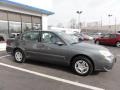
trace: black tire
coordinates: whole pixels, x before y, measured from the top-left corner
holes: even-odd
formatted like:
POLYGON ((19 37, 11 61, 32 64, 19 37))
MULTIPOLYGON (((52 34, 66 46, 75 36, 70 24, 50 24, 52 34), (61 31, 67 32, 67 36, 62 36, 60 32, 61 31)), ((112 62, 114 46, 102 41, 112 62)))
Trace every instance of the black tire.
POLYGON ((88 59, 87 57, 84 56, 79 56, 73 59, 73 62, 72 62, 72 68, 74 72, 77 73, 78 75, 80 75, 80 76, 87 76, 87 75, 92 74, 94 69, 94 67, 93 64, 91 63, 90 59, 88 59), (87 67, 87 70, 84 73, 81 73, 80 68, 79 67, 76 67, 77 63, 80 62, 81 63, 81 62, 83 63, 84 62, 85 63, 85 65, 87 67), (75 68, 79 68, 79 72, 78 69, 75 68), (82 62, 82 61, 84 61, 82 62))
POLYGON ((19 49, 18 49, 16 50, 15 50, 14 54, 14 58, 15 62, 20 63, 26 62, 25 61, 25 55, 23 51, 19 49), (16 55, 19 54, 20 54, 21 57, 18 59, 16 55))

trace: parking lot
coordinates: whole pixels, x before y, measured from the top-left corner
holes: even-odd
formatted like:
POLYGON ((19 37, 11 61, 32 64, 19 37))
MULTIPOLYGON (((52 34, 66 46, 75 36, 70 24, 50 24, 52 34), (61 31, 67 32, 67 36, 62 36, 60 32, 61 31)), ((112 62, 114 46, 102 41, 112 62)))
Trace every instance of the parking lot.
MULTIPOLYGON (((108 72, 105 72, 95 73, 91 75, 87 76, 79 76, 75 74, 71 71, 69 67, 65 67, 56 65, 39 62, 32 60, 28 60, 24 63, 22 64, 16 63, 13 61, 13 57, 8 55, 5 51, 0 51, 0 90, 105 90, 119 90, 120 88, 120 78, 119 80, 120 72, 120 48, 115 47, 111 46, 104 46, 107 48, 117 57, 117 61, 112 70, 108 72)), ((92 42, 87 42, 90 43, 92 42)))

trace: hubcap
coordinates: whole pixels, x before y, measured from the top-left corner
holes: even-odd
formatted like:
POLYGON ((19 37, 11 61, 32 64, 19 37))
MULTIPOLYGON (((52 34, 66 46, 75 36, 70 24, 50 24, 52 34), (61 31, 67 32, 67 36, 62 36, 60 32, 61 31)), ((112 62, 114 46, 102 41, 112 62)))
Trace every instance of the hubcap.
POLYGON ((18 61, 22 61, 22 59, 23 57, 21 52, 16 52, 15 55, 15 59, 18 61))
POLYGON ((120 47, 120 42, 117 42, 116 46, 119 47, 120 47))
POLYGON ((87 73, 89 69, 89 67, 88 63, 83 60, 78 60, 75 64, 75 69, 78 73, 83 74, 87 73))

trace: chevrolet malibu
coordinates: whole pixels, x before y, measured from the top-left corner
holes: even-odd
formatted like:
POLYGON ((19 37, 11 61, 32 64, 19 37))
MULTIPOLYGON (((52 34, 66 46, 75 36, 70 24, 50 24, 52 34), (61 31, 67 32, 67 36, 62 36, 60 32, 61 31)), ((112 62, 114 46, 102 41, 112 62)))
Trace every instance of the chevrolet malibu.
POLYGON ((76 71, 76 74, 83 76, 90 74, 95 71, 107 71, 111 70, 116 60, 113 54, 107 49, 103 47, 98 45, 90 44, 82 42, 79 42, 78 39, 73 37, 73 36, 65 34, 64 32, 50 31, 28 31, 30 32, 26 32, 20 35, 15 39, 9 39, 7 40, 7 44, 6 51, 14 56, 15 61, 19 63, 23 63, 26 59, 28 60, 30 59, 37 60, 50 63, 59 64, 63 65, 70 66, 75 73, 76 71))

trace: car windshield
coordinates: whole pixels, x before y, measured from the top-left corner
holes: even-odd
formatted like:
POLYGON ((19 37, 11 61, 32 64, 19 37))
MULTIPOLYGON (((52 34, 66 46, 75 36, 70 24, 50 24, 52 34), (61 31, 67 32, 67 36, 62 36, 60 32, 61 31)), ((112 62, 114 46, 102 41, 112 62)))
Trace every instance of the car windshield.
POLYGON ((76 44, 80 42, 79 41, 78 37, 72 34, 67 34, 63 32, 58 32, 58 34, 64 38, 64 41, 65 39, 68 43, 72 44, 76 44))

